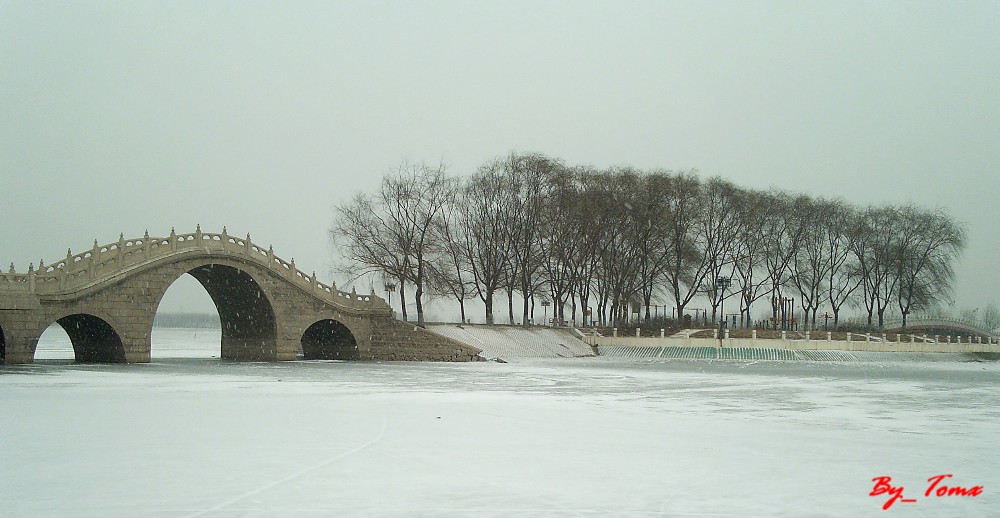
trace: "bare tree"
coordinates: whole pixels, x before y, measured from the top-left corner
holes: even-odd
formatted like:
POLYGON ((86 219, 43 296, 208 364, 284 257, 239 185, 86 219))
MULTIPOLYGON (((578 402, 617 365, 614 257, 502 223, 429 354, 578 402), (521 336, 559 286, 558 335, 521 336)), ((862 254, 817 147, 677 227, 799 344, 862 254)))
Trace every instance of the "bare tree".
POLYGON ((666 180, 657 193, 658 202, 661 213, 660 222, 664 225, 663 242, 666 258, 663 274, 667 284, 667 288, 675 301, 678 317, 682 315, 685 307, 700 290, 709 270, 709 259, 705 251, 712 245, 705 242, 704 237, 698 230, 700 221, 704 216, 704 208, 700 203, 700 182, 693 172, 682 172, 675 175, 666 176, 666 180))
POLYGON ((895 229, 899 228, 901 223, 898 211, 892 207, 869 207, 864 213, 857 230, 857 237, 854 243, 854 253, 859 265, 858 272, 862 279, 862 303, 867 312, 867 326, 873 328, 873 316, 877 314, 878 328, 883 328, 885 311, 893 299, 898 279, 896 264, 895 229))
POLYGON ((790 283, 793 260, 798 250, 805 227, 805 222, 802 217, 807 210, 808 197, 802 196, 793 197, 783 192, 771 192, 769 196, 767 215, 764 221, 763 234, 764 246, 763 265, 770 288, 772 303, 772 323, 776 326, 779 319, 779 308, 784 296, 783 288, 790 283))
POLYGON ((434 223, 451 192, 451 180, 446 177, 444 165, 433 168, 427 166, 404 163, 395 170, 384 176, 379 191, 375 197, 357 195, 351 202, 336 209, 336 221, 331 231, 335 241, 341 243, 344 254, 358 271, 376 272, 399 280, 401 307, 404 321, 406 318, 405 284, 410 281, 414 284, 418 324, 424 326, 423 296, 434 235, 432 231, 434 223))
POLYGON ((429 274, 432 286, 440 293, 455 299, 459 303, 461 321, 466 323, 465 301, 471 298, 475 289, 468 258, 470 253, 464 248, 467 242, 465 228, 461 217, 460 194, 457 183, 455 183, 451 194, 434 226, 435 237, 434 242, 436 246, 435 259, 430 264, 431 268, 429 274))
POLYGON ((770 194, 758 191, 745 191, 738 209, 741 222, 733 253, 734 259, 734 273, 738 280, 736 284, 740 292, 740 309, 745 326, 749 327, 752 323, 752 311, 753 303, 767 295, 770 285, 768 277, 762 273, 765 256, 767 252, 764 234, 768 219, 774 216, 769 212, 770 194))
POLYGON ((860 268, 852 253, 858 235, 857 231, 860 214, 853 208, 842 202, 836 202, 832 209, 824 226, 825 244, 828 257, 827 299, 830 304, 834 314, 834 328, 838 327, 841 308, 852 296, 863 282, 863 277, 860 273, 860 268))
POLYGON ((465 250, 474 281, 476 293, 486 306, 486 323, 494 324, 495 318, 493 306, 495 294, 505 279, 510 262, 510 251, 509 229, 515 217, 516 204, 503 172, 502 161, 494 160, 483 165, 468 181, 463 192, 462 211, 462 224, 465 229, 465 250))
POLYGON ((359 193, 348 201, 335 207, 335 222, 329 233, 341 256, 348 261, 341 269, 348 276, 355 279, 366 274, 378 274, 386 278, 396 279, 399 283, 401 312, 403 321, 407 319, 405 300, 405 283, 410 277, 409 257, 400 253, 401 244, 405 239, 401 228, 397 226, 381 211, 372 209, 378 205, 376 199, 370 195, 359 193))
MULTIPOLYGON (((746 196, 744 192, 732 184, 719 178, 712 178, 701 186, 700 199, 705 211, 698 223, 701 240, 705 247, 704 254, 707 265, 705 293, 709 300, 712 310, 712 322, 726 316, 717 314, 724 300, 733 295, 733 291, 728 292, 715 282, 720 278, 731 278, 735 275, 739 242, 746 220, 743 213, 748 208, 743 201, 746 196)), ((738 290, 737 282, 729 285, 738 290)))
POLYGON ((954 275, 953 262, 965 247, 966 231, 943 211, 928 211, 909 205, 898 209, 900 227, 895 230, 895 250, 897 286, 896 301, 902 317, 902 327, 906 327, 907 316, 913 311, 925 309, 941 299, 949 296, 954 275))
POLYGON ((800 246, 796 247, 790 270, 791 280, 800 294, 800 304, 803 309, 803 321, 808 329, 816 326, 816 315, 821 302, 825 299, 827 279, 831 268, 831 254, 828 248, 829 243, 827 227, 836 209, 836 203, 824 200, 813 200, 806 198, 800 203, 798 208, 802 229, 800 246))

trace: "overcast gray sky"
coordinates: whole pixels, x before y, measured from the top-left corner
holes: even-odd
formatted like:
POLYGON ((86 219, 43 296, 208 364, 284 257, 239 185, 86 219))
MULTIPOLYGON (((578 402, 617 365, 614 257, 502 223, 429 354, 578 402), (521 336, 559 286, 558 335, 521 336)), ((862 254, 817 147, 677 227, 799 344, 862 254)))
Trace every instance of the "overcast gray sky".
POLYGON ((48 261, 119 237, 192 231, 199 221, 204 230, 245 234, 326 279, 333 262, 327 235, 334 204, 360 190, 373 190, 383 173, 403 160, 446 162, 454 175, 468 174, 484 161, 512 150, 545 152, 573 164, 698 170, 746 185, 841 197, 859 204, 892 202, 944 207, 969 226, 969 248, 959 264, 957 304, 971 308, 1000 300, 1000 178, 1000 2, 341 2, 51 2, 34 0, 0 2, 0 264, 25 271, 29 262, 48 261))

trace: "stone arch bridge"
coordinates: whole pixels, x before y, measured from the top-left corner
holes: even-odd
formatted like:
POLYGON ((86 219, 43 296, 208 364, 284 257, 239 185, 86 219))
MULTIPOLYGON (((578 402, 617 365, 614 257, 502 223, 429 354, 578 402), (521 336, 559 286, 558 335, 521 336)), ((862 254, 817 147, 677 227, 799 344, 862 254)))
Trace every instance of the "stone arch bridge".
POLYGON ((996 331, 990 329, 982 323, 958 318, 937 316, 911 316, 907 319, 906 328, 903 328, 901 319, 890 319, 885 321, 883 327, 887 333, 911 333, 924 332, 930 334, 953 334, 985 338, 996 337, 996 331))
POLYGON ((8 273, 0 273, 0 359, 7 364, 32 363, 40 335, 55 321, 70 337, 77 362, 150 362, 152 325, 157 308, 169 285, 187 272, 201 283, 217 307, 222 328, 221 355, 223 359, 250 361, 279 361, 303 359, 475 361, 479 350, 398 321, 384 300, 373 294, 340 291, 299 270, 294 263, 277 257, 269 246, 266 250, 246 238, 229 235, 224 227, 222 233, 204 233, 199 227, 194 233, 176 234, 173 229, 167 237, 120 238, 116 243, 98 245, 96 241, 91 249, 75 255, 69 250, 65 258, 52 264, 29 265, 27 273, 16 273, 12 264, 8 273))

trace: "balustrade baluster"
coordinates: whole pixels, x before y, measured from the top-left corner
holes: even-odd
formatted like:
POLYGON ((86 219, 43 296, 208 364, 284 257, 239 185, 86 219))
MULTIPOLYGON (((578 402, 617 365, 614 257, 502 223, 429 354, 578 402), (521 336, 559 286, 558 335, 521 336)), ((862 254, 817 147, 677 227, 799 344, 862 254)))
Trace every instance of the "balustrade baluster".
POLYGON ((123 233, 120 233, 120 237, 118 243, 117 267, 120 269, 124 266, 124 248, 125 244, 124 242, 123 233))
POLYGON ((99 264, 100 248, 96 239, 95 238, 92 250, 90 261, 90 265, 88 268, 88 276, 91 281, 96 277, 96 273, 97 265, 99 264))

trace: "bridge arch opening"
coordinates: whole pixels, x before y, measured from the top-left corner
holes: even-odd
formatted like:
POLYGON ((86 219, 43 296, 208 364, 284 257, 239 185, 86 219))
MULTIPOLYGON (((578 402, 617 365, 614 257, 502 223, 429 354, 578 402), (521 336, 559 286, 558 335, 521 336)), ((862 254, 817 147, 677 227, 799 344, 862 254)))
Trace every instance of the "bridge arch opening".
POLYGON ((79 363, 126 363, 126 358, 124 346, 121 338, 117 331, 104 319, 90 314, 79 313, 60 318, 56 321, 68 337, 73 349, 75 361, 79 363))
POLYGON ((277 357, 275 314, 270 301, 260 284, 248 273, 236 267, 221 264, 209 263, 186 272, 199 281, 208 293, 217 309, 221 326, 221 358, 233 360, 254 361, 274 361, 277 357))
POLYGON ((306 329, 301 338, 301 343, 304 359, 309 360, 313 359, 334 360, 359 360, 360 356, 356 338, 344 324, 332 319, 324 319, 314 323, 306 329))
POLYGON ((172 282, 161 297, 157 306, 150 337, 151 349, 151 358, 220 358, 221 326, 218 311, 212 298, 199 281, 185 272, 172 282))

